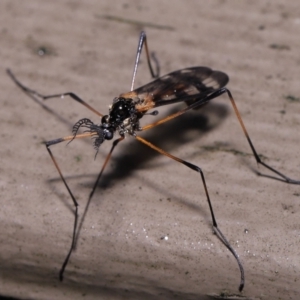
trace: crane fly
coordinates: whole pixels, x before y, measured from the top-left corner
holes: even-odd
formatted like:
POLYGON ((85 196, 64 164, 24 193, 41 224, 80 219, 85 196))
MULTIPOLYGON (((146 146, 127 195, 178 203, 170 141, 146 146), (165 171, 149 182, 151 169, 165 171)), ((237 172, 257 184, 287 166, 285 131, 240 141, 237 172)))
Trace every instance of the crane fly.
POLYGON ((8 74, 17 85, 26 93, 31 96, 46 100, 51 98, 64 97, 68 96, 73 100, 83 105, 101 118, 101 123, 95 123, 87 118, 82 118, 73 126, 72 135, 59 138, 45 142, 46 148, 74 204, 74 224, 71 245, 59 273, 59 280, 63 280, 65 270, 76 244, 80 229, 88 207, 99 183, 101 177, 109 161, 116 146, 128 135, 157 152, 171 159, 184 165, 199 174, 202 183, 208 204, 211 217, 213 230, 219 239, 234 257, 239 267, 240 275, 239 291, 243 290, 245 281, 244 270, 243 266, 238 255, 221 230, 217 222, 203 171, 200 167, 173 155, 160 148, 137 134, 142 131, 148 130, 173 119, 193 109, 199 108, 223 94, 227 94, 257 163, 261 165, 277 175, 277 179, 292 184, 300 184, 300 181, 291 179, 262 161, 255 149, 230 91, 226 88, 229 78, 225 73, 213 70, 207 67, 191 67, 175 71, 159 78, 159 65, 155 55, 150 56, 147 43, 146 34, 142 31, 139 40, 130 91, 122 94, 114 99, 107 114, 103 115, 75 94, 71 92, 51 95, 43 95, 25 86, 15 77, 11 71, 7 70, 8 74), (69 143, 75 139, 91 137, 97 155, 99 148, 104 141, 113 139, 116 134, 118 137, 113 142, 91 191, 80 226, 78 222, 78 203, 65 178, 57 161, 52 153, 51 146, 68 141, 69 143), (140 120, 145 114, 158 115, 157 107, 171 104, 185 102, 186 107, 166 117, 145 126, 140 126, 140 120), (143 47, 145 48, 148 66, 152 77, 154 81, 134 90, 134 84, 143 47), (154 73, 150 59, 157 65, 154 73), (80 133, 80 129, 85 130, 80 133))

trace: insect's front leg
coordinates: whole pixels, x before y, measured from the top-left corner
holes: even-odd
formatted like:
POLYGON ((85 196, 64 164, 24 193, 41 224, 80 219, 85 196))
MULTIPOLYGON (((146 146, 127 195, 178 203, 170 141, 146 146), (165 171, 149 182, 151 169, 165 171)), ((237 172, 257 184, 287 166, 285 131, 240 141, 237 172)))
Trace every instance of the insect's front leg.
POLYGON ((82 133, 84 134, 79 134, 75 136, 74 135, 61 138, 45 142, 46 148, 51 158, 53 163, 59 174, 61 179, 63 182, 73 202, 75 209, 74 225, 73 228, 72 240, 70 248, 66 257, 63 264, 59 274, 59 278, 62 282, 63 278, 63 274, 66 267, 68 263, 70 257, 75 247, 76 243, 77 230, 78 218, 78 203, 75 197, 66 181, 66 180, 63 175, 59 165, 52 152, 50 148, 53 145, 58 144, 65 141, 72 141, 73 139, 90 137, 95 135, 95 133, 82 133))
POLYGON ((97 136, 97 132, 85 132, 87 133, 77 134, 57 139, 46 142, 45 143, 47 150, 69 194, 72 199, 75 209, 75 213, 73 231, 71 245, 67 255, 60 270, 59 274, 59 278, 62 282, 66 267, 69 261, 71 255, 74 249, 86 215, 92 198, 98 186, 101 177, 112 155, 113 151, 120 141, 124 140, 124 136, 120 137, 113 142, 111 149, 106 158, 99 173, 97 178, 89 195, 88 201, 87 203, 79 225, 78 224, 78 207, 79 205, 67 182, 62 173, 61 169, 50 148, 53 145, 58 144, 65 141, 71 141, 75 139, 88 137, 97 136))

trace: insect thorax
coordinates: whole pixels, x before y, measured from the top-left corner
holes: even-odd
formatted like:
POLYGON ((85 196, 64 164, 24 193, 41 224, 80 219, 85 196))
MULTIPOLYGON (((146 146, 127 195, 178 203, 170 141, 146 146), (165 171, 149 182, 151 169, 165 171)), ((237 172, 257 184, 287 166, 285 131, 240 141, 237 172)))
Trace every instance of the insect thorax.
POLYGON ((115 130, 118 130, 121 135, 128 133, 133 134, 137 130, 139 130, 139 120, 143 115, 137 111, 135 107, 136 106, 135 101, 129 98, 118 97, 114 99, 114 100, 112 105, 109 110, 109 115, 104 117, 102 120, 102 122, 110 124, 115 130))

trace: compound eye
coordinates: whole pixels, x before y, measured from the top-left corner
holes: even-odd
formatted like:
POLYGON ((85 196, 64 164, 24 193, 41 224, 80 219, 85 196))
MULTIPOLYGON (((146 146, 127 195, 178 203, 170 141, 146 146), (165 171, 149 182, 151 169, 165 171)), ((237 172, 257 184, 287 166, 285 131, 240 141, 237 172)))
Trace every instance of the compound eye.
POLYGON ((113 135, 113 131, 106 129, 105 128, 103 132, 104 134, 104 138, 107 140, 111 140, 112 139, 114 134, 113 135))

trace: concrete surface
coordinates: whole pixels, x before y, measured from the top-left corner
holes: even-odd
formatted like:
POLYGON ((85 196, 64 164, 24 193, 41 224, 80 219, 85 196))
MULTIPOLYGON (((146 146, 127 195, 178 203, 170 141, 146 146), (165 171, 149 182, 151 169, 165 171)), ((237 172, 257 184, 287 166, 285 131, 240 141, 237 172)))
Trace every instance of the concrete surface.
MULTIPOLYGON (((129 138, 117 148, 100 186, 93 199, 79 238, 77 250, 70 259, 63 284, 58 281, 58 273, 70 244, 73 222, 72 202, 57 173, 42 142, 71 134, 72 125, 81 118, 88 117, 97 122, 97 116, 67 98, 47 101, 44 108, 24 94, 7 76, 5 69, 9 67, 24 84, 45 94, 73 91, 104 114, 114 97, 129 90, 138 37, 141 30, 147 31, 150 50, 155 52, 160 61, 161 75, 184 67, 201 65, 225 72, 230 76, 229 88, 233 94, 255 146, 268 163, 292 178, 300 179, 300 84, 300 8, 298 0, 286 1, 138 1, 20 1, 2 0, 0 4, 0 56, 1 60, 0 81, 1 162, 0 167, 1 204, 0 213, 0 295, 28 299, 205 299, 213 295, 252 299, 297 299, 299 295, 300 186, 287 184, 255 175, 257 166, 227 98, 222 96, 209 106, 142 135, 166 150, 203 168, 219 225, 240 256, 245 269, 246 283, 243 293, 238 293, 239 273, 235 260, 212 232, 210 216, 202 185, 197 174, 180 165, 145 148, 129 138)), ((92 185, 110 146, 109 142, 104 144, 96 160, 91 140, 56 145, 52 149, 80 205, 81 216, 92 185)), ((143 55, 137 78, 136 87, 151 81, 143 55)), ((160 112, 161 117, 176 108, 167 108, 160 112)), ((144 121, 150 123, 154 117, 147 116, 144 121)))

